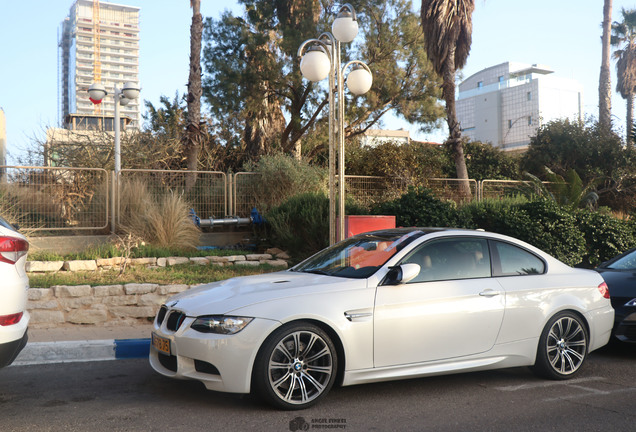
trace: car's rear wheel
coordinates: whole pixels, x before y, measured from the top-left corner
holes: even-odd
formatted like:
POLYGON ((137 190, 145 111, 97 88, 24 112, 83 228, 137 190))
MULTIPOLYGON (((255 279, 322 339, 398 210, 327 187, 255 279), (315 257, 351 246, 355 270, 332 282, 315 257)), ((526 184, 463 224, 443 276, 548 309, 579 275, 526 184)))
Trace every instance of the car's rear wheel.
POLYGON ((539 375, 552 379, 568 379, 578 373, 584 363, 587 355, 588 341, 588 336, 586 328, 582 320, 578 315, 566 311, 556 315, 547 323, 540 337, 536 360, 533 370, 539 375))
POLYGON ((291 410, 304 409, 316 403, 320 399, 326 395, 334 383, 337 371, 337 355, 335 347, 328 335, 320 328, 310 323, 295 323, 283 327, 274 332, 264 343, 256 359, 253 378, 255 390, 265 401, 276 407, 291 410))

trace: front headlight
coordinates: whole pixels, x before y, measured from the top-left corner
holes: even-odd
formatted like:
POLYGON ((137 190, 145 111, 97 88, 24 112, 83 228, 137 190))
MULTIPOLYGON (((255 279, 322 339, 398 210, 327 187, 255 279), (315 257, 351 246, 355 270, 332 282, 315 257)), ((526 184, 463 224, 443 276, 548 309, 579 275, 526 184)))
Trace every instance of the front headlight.
POLYGON ((191 326, 192 329, 203 333, 228 334, 234 334, 239 332, 251 322, 254 318, 230 316, 220 316, 201 316, 196 319, 191 326))

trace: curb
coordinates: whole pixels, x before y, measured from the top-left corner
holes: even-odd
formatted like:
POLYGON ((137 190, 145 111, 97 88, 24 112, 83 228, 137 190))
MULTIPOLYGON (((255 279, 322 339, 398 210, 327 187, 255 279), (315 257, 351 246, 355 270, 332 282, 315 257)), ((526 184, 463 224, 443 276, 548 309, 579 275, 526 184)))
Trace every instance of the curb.
POLYGON ((38 342, 28 343, 12 364, 17 366, 77 362, 104 361, 120 359, 140 358, 149 357, 150 338, 142 339, 118 339, 51 342, 38 342))

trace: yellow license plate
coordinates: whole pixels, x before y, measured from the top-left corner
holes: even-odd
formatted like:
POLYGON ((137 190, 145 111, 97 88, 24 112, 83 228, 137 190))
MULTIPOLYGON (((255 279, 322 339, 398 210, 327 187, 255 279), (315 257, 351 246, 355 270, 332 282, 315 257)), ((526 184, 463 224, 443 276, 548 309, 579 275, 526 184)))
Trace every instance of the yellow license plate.
POLYGON ((170 346, 170 340, 166 338, 159 336, 154 333, 152 333, 152 343, 153 347, 159 351, 168 355, 172 354, 171 353, 170 346))

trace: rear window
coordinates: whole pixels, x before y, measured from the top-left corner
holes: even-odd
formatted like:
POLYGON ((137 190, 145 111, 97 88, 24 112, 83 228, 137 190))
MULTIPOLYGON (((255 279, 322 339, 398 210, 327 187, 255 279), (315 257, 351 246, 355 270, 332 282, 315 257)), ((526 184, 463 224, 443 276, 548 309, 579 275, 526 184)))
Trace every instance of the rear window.
POLYGON ((545 271, 545 263, 538 257, 526 250, 520 248, 511 244, 495 241, 492 242, 500 259, 500 268, 496 275, 499 276, 524 275, 543 274, 545 271))

